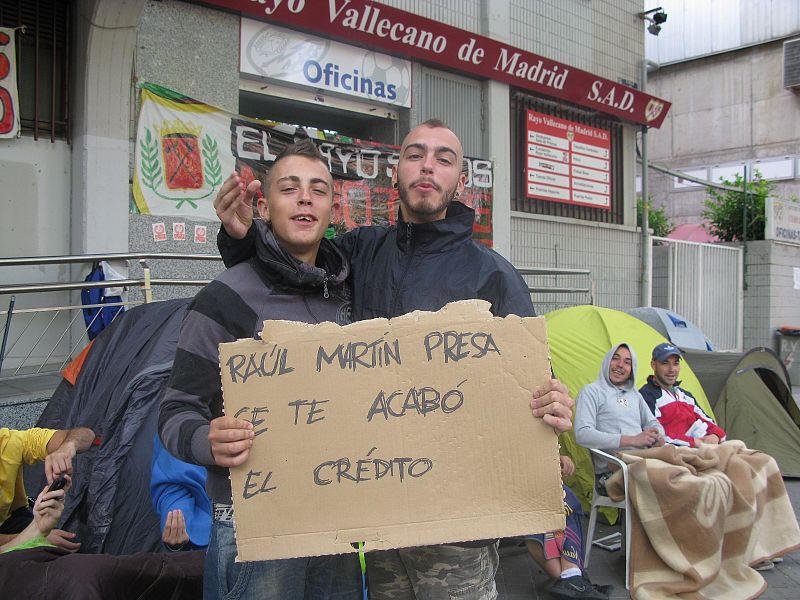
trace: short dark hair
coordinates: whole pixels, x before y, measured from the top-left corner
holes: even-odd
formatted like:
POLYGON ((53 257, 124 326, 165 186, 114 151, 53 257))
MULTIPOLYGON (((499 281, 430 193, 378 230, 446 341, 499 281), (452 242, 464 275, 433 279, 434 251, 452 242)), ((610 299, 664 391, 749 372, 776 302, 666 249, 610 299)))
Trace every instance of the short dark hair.
POLYGON ((285 146, 276 157, 269 169, 263 182, 266 193, 271 183, 271 174, 275 166, 283 159, 293 156, 299 156, 314 160, 319 160, 329 171, 329 164, 316 145, 310 138, 303 138, 285 146))
POLYGON ((427 120, 419 125, 424 126, 431 128, 442 128, 451 129, 445 122, 440 119, 436 118, 432 118, 427 120))

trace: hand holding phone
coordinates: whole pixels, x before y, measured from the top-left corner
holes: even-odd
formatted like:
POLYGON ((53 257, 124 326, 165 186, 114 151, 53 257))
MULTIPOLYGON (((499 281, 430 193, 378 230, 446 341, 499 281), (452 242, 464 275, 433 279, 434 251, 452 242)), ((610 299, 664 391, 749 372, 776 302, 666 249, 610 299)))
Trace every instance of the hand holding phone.
POLYGON ((54 480, 47 490, 49 492, 51 492, 63 489, 67 485, 67 481, 66 477, 62 475, 54 480))

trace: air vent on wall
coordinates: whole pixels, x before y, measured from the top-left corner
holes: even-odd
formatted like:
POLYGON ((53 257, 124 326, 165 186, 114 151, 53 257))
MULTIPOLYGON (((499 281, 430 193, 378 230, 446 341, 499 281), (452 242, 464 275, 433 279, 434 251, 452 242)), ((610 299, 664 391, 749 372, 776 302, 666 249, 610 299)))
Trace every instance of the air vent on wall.
POLYGON ((783 78, 783 84, 784 88, 790 88, 796 90, 800 90, 800 39, 796 39, 784 42, 783 47, 783 59, 784 63, 783 78))

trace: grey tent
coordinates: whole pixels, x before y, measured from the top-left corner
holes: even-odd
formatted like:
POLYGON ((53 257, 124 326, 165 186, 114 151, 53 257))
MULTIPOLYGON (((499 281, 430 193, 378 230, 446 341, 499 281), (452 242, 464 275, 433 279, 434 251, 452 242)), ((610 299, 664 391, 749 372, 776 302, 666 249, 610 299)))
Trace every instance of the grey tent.
POLYGON ((773 351, 767 348, 757 347, 745 353, 725 353, 690 350, 685 351, 685 359, 701 383, 720 426, 727 431, 729 439, 738 439, 744 441, 748 447, 766 452, 775 458, 784 476, 800 477, 800 410, 792 397, 790 380, 784 365, 773 351))
POLYGON ((626 310, 625 312, 646 323, 682 349, 690 349, 714 351, 713 346, 700 328, 692 322, 673 312, 663 308, 653 307, 639 307, 626 310))

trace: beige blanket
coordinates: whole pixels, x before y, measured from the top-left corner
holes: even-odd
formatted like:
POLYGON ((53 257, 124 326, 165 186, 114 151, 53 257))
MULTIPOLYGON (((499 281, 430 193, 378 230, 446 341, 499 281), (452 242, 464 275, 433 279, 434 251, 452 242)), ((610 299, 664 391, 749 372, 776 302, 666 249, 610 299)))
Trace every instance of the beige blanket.
MULTIPOLYGON (((756 597, 767 588, 761 574, 748 566, 765 559, 779 556, 800 547, 800 530, 776 462, 769 455, 749 449, 740 441, 730 441, 720 445, 702 445, 699 449, 671 446, 619 453, 628 465, 632 526, 630 569, 631 596, 638 600, 674 598, 744 600, 756 597)), ((607 488, 611 499, 620 500, 624 497, 621 470, 608 483, 607 488)))

